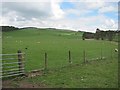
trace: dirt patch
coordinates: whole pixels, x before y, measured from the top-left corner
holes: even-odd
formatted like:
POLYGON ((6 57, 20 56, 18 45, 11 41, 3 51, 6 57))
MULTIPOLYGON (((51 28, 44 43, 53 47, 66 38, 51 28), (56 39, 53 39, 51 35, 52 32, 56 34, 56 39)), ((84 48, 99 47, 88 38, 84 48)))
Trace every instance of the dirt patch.
POLYGON ((46 85, 44 84, 39 83, 41 82, 38 83, 34 82, 34 83, 26 81, 25 79, 27 78, 31 78, 37 76, 42 76, 44 74, 43 71, 39 70, 34 70, 28 73, 24 76, 18 77, 8 80, 3 80, 2 83, 3 88, 46 88, 46 85))
POLYGON ((27 74, 27 77, 31 78, 29 77, 41 76, 45 73, 44 72, 40 70, 34 70, 30 72, 27 74))
POLYGON ((45 88, 47 87, 43 84, 34 84, 26 81, 22 81, 18 82, 19 81, 12 81, 11 83, 11 80, 5 80, 7 81, 3 81, 2 86, 2 88, 45 88))
POLYGON ((2 88, 14 88, 11 82, 11 80, 4 80, 6 81, 2 81, 2 88))
POLYGON ((26 82, 20 82, 19 87, 20 88, 45 88, 46 86, 42 84, 34 84, 26 82))

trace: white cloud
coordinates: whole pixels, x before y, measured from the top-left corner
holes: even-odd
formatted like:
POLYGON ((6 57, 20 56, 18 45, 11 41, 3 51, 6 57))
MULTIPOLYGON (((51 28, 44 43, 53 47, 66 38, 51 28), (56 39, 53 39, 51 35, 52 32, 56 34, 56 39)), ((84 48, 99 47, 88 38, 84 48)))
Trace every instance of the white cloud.
MULTIPOLYGON (((66 10, 67 15, 72 13, 73 14, 77 15, 78 16, 82 16, 88 14, 92 12, 94 12, 94 10, 99 11, 99 9, 100 9, 106 6, 107 8, 108 6, 108 4, 104 2, 99 2, 99 0, 96 0, 96 2, 87 2, 90 0, 86 0, 83 2, 73 2, 73 3, 75 6, 75 8, 73 8, 66 10)), ((95 13, 97 13, 96 11, 95 13)))
POLYGON ((116 28, 117 23, 112 19, 107 19, 109 20, 105 20, 105 24, 107 27, 116 28))
POLYGON ((52 12, 54 16, 52 17, 55 19, 60 19, 64 17, 64 13, 62 9, 61 9, 59 4, 60 2, 61 1, 57 2, 56 2, 52 0, 51 3, 52 12))
POLYGON ((42 18, 40 19, 45 18, 52 16, 51 11, 51 7, 50 2, 37 3, 33 2, 18 2, 20 3, 16 2, 5 2, 4 4, 3 2, 2 8, 3 6, 3 11, 2 9, 3 15, 5 15, 9 13, 14 12, 17 14, 15 15, 19 15, 30 19, 31 18, 33 17, 42 18))
POLYGON ((109 12, 115 10, 115 7, 111 6, 110 5, 104 2, 99 3, 97 2, 73 2, 73 4, 77 7, 66 10, 61 9, 60 5, 62 1, 63 0, 53 1, 53 0, 49 2, 43 2, 31 3, 27 2, 15 3, 4 3, 3 6, 3 16, 0 16, 2 19, 2 23, 0 23, 0 25, 11 25, 21 27, 27 27, 25 26, 33 27, 31 26, 40 27, 51 27, 67 29, 72 29, 76 31, 79 30, 83 30, 88 31, 95 32, 96 28, 105 29, 117 29, 117 21, 113 19, 103 15, 102 13, 109 12), (72 13, 76 15, 80 18, 71 19, 66 16, 72 13), (96 15, 89 16, 89 13, 95 10, 97 9, 99 13, 100 14, 96 15), (87 15, 88 13, 88 16, 84 16, 87 15))
POLYGON ((86 6, 88 7, 86 8, 93 9, 97 9, 102 7, 105 6, 105 2, 101 2, 103 1, 99 2, 99 0, 94 1, 96 2, 84 2, 88 4, 86 6))
POLYGON ((118 10, 118 8, 116 7, 110 6, 106 6, 108 7, 103 7, 99 9, 99 13, 103 13, 110 12, 117 12, 118 10))

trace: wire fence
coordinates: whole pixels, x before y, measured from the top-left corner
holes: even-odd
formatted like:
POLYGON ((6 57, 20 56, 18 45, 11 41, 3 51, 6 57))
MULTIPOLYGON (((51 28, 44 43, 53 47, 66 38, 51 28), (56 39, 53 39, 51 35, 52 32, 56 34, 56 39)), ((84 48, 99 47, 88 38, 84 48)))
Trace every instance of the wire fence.
POLYGON ((30 69, 31 67, 31 71, 36 69, 34 67, 35 66, 39 67, 37 69, 45 69, 43 70, 51 69, 55 69, 68 66, 70 65, 81 64, 85 64, 89 62, 95 61, 109 59, 107 58, 111 59, 116 57, 117 59, 117 55, 113 49, 109 50, 109 54, 108 52, 104 52, 101 48, 99 51, 100 52, 91 53, 95 51, 90 51, 84 50, 79 54, 78 54, 79 52, 75 53, 77 52, 72 52, 72 50, 69 50, 61 54, 58 53, 60 52, 56 52, 56 54, 55 55, 51 55, 50 53, 45 52, 41 55, 42 59, 43 60, 37 60, 37 62, 32 57, 32 62, 28 61, 30 60, 25 61, 25 53, 22 53, 19 49, 18 53, 10 54, 0 54, 1 57, 2 55, 2 59, 0 59, 1 62, 2 60, 2 66, 0 66, 0 68, 2 68, 1 74, 2 72, 1 78, 3 77, 7 77, 16 76, 25 75, 26 69, 26 65, 27 65, 27 69, 29 65, 30 69), (59 57, 59 55, 63 55, 64 56, 59 57), (26 64, 25 66, 25 63, 28 63, 26 64), (36 63, 38 64, 33 64, 36 63), (32 63, 33 62, 35 63, 32 63))
POLYGON ((89 62, 97 61, 101 61, 104 62, 104 60, 108 59, 108 60, 116 57, 117 59, 117 52, 114 51, 114 49, 112 49, 106 52, 103 51, 105 50, 100 49, 99 52, 95 52, 86 50, 81 51, 81 53, 77 52, 73 52, 72 50, 69 50, 60 54, 59 52, 56 52, 54 55, 49 52, 47 53, 46 51, 43 55, 43 53, 38 56, 42 57, 41 59, 34 61, 31 62, 33 62, 32 64, 34 65, 28 66, 31 67, 33 66, 34 70, 35 69, 34 67, 41 68, 46 70, 47 69, 51 70, 56 69, 60 69, 58 68, 65 67, 70 65, 81 64, 85 64, 89 62), (34 62, 36 63, 35 65, 34 62), (37 66, 38 64, 38 67, 37 66))

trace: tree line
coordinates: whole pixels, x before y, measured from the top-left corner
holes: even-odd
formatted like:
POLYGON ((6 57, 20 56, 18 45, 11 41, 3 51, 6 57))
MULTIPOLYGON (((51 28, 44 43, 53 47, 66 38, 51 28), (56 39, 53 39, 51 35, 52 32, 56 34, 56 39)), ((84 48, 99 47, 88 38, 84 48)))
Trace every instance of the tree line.
POLYGON ((21 29, 13 26, 0 26, 0 28, 1 28, 3 32, 13 31, 18 30, 19 30, 21 29))
MULTIPOLYGON (((83 40, 88 39, 92 39, 101 40, 105 40, 114 41, 112 40, 118 41, 118 34, 120 34, 120 31, 116 30, 118 31, 114 31, 110 30, 106 31, 101 30, 98 28, 97 28, 95 33, 85 32, 83 33, 82 38, 83 40)), ((12 26, 0 26, 0 28, 1 28, 3 32, 13 31, 23 29, 21 28, 20 28, 12 26)))
POLYGON ((109 31, 104 31, 97 28, 95 33, 85 32, 83 34, 82 38, 83 40, 88 39, 92 39, 101 40, 105 40, 114 41, 112 40, 118 41, 118 35, 120 32, 120 31, 116 30, 118 31, 107 30, 109 31))

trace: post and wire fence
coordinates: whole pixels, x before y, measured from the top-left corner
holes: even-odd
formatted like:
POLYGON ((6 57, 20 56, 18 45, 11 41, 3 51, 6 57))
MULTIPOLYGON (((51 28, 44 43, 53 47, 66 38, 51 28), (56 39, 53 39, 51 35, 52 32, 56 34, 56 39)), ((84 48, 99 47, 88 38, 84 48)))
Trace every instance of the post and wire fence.
MULTIPOLYGON (((89 62, 95 61, 104 60, 107 58, 112 58, 113 56, 113 50, 109 51, 109 57, 107 54, 106 56, 103 50, 103 49, 99 49, 95 54, 96 55, 97 55, 95 58, 94 54, 95 53, 89 52, 87 51, 89 50, 85 50, 81 51, 82 53, 77 57, 83 57, 78 60, 75 60, 74 55, 71 55, 75 53, 71 53, 71 50, 68 50, 68 54, 65 54, 68 56, 66 56, 68 61, 65 61, 65 58, 64 61, 62 59, 63 63, 64 64, 66 62, 68 62, 68 65, 71 64, 69 65, 74 64, 85 64, 89 62)), ((48 69, 48 64, 50 69, 50 67, 54 68, 50 65, 50 62, 52 62, 52 60, 47 58, 52 56, 51 55, 49 56, 50 55, 45 52, 44 67, 45 70, 48 69)), ((60 63, 59 64, 59 60, 57 66, 62 63, 62 62, 60 63)), ((58 60, 54 61, 57 62, 57 61, 58 60)), ((57 68, 56 65, 55 68, 57 68)), ((59 57, 58 59, 60 60, 59 57)), ((53 57, 52 59, 54 59, 53 57)), ((108 52, 107 53, 108 55, 108 52)))
MULTIPOLYGON (((2 55, 2 59, 0 59, 2 62, 2 66, 0 66, 2 69, 1 74, 2 72, 2 76, 0 77, 7 77, 16 76, 20 76, 25 75, 25 53, 22 53, 19 49, 18 52, 14 54, 0 54, 1 57, 2 55)), ((91 53, 86 50, 80 51, 83 53, 78 57, 81 57, 83 64, 86 64, 88 62, 100 60, 105 60, 103 59, 107 58, 107 55, 106 58, 104 53, 103 54, 103 49, 100 49, 98 53, 99 53, 97 58, 89 59, 88 57, 93 54, 91 53), (89 55, 87 54, 90 53, 89 55)), ((73 51, 71 54, 71 50, 68 50, 68 54, 66 54, 67 56, 67 60, 69 61, 65 61, 61 64, 64 64, 64 62, 68 62, 70 65, 71 67, 71 65, 76 63, 75 60, 73 53, 74 55, 73 51)), ((47 70, 48 68, 48 64, 51 60, 49 62, 49 58, 48 58, 49 56, 47 52, 45 52, 44 55, 44 60, 43 58, 44 62, 44 70, 47 70)), ((109 56, 112 60, 113 56, 113 50, 112 48, 109 54, 111 56, 109 56)), ((60 64, 59 61, 58 64, 60 64)), ((56 65, 55 68, 57 68, 56 65)), ((80 62, 79 63, 80 65, 80 62)))

